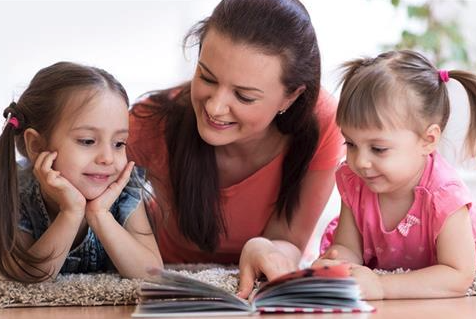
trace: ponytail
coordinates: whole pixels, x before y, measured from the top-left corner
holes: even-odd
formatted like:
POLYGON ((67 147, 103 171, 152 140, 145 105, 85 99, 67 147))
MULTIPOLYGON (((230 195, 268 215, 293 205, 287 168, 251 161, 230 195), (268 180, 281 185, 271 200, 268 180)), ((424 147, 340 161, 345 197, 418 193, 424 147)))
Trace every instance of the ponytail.
POLYGON ((468 157, 476 157, 476 74, 464 71, 457 70, 453 70, 448 72, 448 77, 458 81, 463 87, 467 93, 470 110, 470 117, 468 129, 467 131, 464 146, 465 144, 465 155, 468 157))
POLYGON ((30 254, 19 236, 19 231, 18 226, 20 214, 20 207, 18 180, 16 160, 15 140, 16 136, 22 134, 24 130, 26 121, 22 115, 15 109, 16 103, 12 102, 9 107, 5 109, 3 114, 6 119, 0 138, 0 175, 0 198, 2 202, 0 206, 0 274, 10 279, 25 281, 25 277, 19 275, 19 270, 28 276, 30 281, 36 281, 48 277, 48 274, 38 275, 34 274, 24 267, 27 266, 39 270, 34 264, 42 262, 50 256, 42 259, 30 254))

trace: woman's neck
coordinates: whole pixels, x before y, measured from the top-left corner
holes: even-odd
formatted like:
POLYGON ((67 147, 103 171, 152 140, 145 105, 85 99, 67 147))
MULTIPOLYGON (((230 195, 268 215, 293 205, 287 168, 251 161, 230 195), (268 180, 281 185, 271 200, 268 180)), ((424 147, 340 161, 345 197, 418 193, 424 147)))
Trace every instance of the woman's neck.
POLYGON ((275 126, 272 126, 262 137, 251 140, 238 142, 228 145, 216 147, 215 151, 217 162, 219 178, 221 187, 228 187, 237 183, 245 179, 272 161, 277 156, 285 150, 289 142, 289 136, 286 136, 279 132, 275 126))
POLYGON ((273 158, 282 151, 287 144, 288 138, 279 131, 276 126, 272 125, 269 129, 260 136, 256 136, 247 140, 239 141, 226 145, 215 147, 215 153, 220 157, 240 159, 244 161, 250 161, 248 160, 264 157, 268 157, 273 158))

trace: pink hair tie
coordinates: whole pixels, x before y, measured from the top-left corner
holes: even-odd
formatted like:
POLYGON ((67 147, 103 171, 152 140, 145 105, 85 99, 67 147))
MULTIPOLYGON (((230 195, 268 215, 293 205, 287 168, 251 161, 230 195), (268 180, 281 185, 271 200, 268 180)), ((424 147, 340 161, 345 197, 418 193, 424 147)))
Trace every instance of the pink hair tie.
POLYGON ((7 122, 13 125, 15 129, 18 129, 19 127, 19 122, 17 118, 15 117, 11 117, 9 121, 7 122))
POLYGON ((442 70, 444 69, 437 71, 439 72, 439 76, 441 80, 445 83, 449 81, 450 77, 449 79, 449 74, 447 70, 442 70))

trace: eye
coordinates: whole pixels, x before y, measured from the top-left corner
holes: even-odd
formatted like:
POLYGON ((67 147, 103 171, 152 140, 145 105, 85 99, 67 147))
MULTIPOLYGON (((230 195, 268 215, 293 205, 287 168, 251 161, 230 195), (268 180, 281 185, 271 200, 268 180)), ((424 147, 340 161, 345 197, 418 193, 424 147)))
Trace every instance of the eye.
POLYGON ((237 98, 238 99, 244 103, 248 104, 252 103, 256 101, 256 99, 254 99, 246 97, 238 92, 236 92, 235 95, 237 98))
POLYGON ((388 149, 389 148, 379 147, 375 147, 375 146, 371 148, 374 153, 380 154, 385 153, 388 149))
POLYGON ((348 141, 346 141, 345 140, 344 145, 346 145, 347 148, 351 148, 355 146, 352 142, 348 141))
POLYGON ((118 149, 124 148, 127 144, 126 142, 122 141, 118 142, 116 142, 114 143, 114 147, 118 149))
POLYGON ((77 139, 77 142, 81 145, 86 146, 90 146, 95 144, 95 140, 93 139, 77 139))
POLYGON ((209 84, 216 84, 217 82, 211 79, 206 77, 202 74, 198 77, 201 79, 205 82, 209 84))

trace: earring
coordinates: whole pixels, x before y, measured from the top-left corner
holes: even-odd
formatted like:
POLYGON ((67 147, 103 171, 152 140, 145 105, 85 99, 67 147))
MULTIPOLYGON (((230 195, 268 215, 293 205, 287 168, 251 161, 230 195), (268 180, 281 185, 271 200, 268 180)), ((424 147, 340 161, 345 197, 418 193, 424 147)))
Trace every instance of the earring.
POLYGON ((283 109, 283 110, 278 111, 278 115, 281 115, 285 113, 287 109, 283 109))

